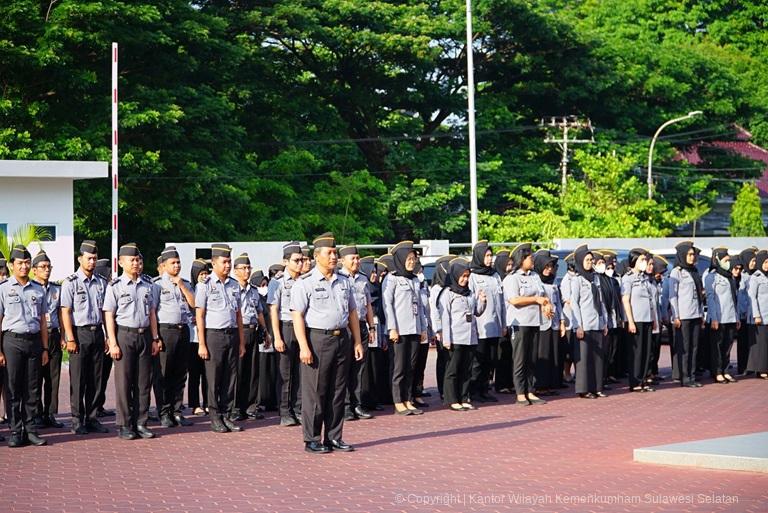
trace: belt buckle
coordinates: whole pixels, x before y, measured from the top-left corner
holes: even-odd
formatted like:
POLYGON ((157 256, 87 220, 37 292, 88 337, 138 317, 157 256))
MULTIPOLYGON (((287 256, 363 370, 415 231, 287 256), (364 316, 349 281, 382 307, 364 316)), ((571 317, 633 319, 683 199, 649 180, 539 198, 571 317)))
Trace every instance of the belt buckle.
POLYGON ((88 329, 91 331, 96 331, 96 325, 90 325, 88 329))
POLYGON ((333 330, 332 333, 333 336, 340 336, 341 334, 341 330, 339 329, 335 329, 337 330, 333 330))
POLYGON ((147 330, 144 328, 137 328, 137 332, 140 334, 142 334, 147 330))

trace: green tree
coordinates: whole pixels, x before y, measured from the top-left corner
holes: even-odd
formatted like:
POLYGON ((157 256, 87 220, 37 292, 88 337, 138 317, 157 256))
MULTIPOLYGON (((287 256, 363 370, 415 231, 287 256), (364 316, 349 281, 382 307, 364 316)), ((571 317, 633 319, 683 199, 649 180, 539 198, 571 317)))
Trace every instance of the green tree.
POLYGON ((732 237, 761 237, 765 236, 765 228, 763 223, 760 199, 758 188, 754 184, 744 183, 736 198, 731 211, 729 231, 732 237))

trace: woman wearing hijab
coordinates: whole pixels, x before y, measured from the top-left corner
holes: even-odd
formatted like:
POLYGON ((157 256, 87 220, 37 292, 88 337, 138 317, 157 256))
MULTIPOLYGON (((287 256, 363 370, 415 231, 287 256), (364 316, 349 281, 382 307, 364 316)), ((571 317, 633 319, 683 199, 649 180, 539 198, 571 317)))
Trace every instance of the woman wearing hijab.
POLYGON ((649 363, 648 378, 652 383, 657 384, 661 378, 658 365, 660 357, 662 332, 661 328, 666 319, 668 321, 668 314, 663 312, 668 311, 668 298, 665 294, 665 284, 664 276, 667 272, 669 263, 663 256, 657 255, 653 255, 650 261, 647 271, 649 281, 654 288, 654 302, 657 307, 657 325, 652 334, 649 363))
POLYGON ((442 314, 440 305, 438 302, 440 294, 449 281, 449 269, 450 261, 457 257, 454 255, 448 255, 439 258, 435 263, 435 272, 433 276, 429 297, 432 328, 435 334, 437 355, 436 364, 436 377, 438 389, 441 400, 444 400, 444 379, 447 365, 450 358, 450 352, 442 345, 442 325, 441 318, 442 314))
POLYGON ((497 398, 488 393, 489 386, 498 352, 499 339, 506 334, 506 328, 504 324, 504 304, 501 278, 493 266, 493 253, 487 240, 483 240, 474 245, 472 251, 472 260, 470 266, 469 288, 476 297, 481 290, 487 298, 487 304, 481 316, 477 319, 478 343, 475 347, 475 358, 472 364, 471 396, 479 402, 498 402, 497 398))
POLYGON ((553 307, 553 317, 541 316, 542 323, 539 328, 537 355, 535 369, 535 384, 537 395, 558 395, 557 389, 562 381, 562 359, 560 355, 560 338, 565 336, 565 323, 562 313, 562 306, 559 290, 555 283, 558 258, 546 250, 540 250, 533 254, 534 270, 541 280, 546 295, 553 307))
POLYGON ((750 323, 752 333, 750 337, 750 351, 746 370, 754 372, 761 378, 768 380, 768 325, 765 325, 768 321, 768 251, 763 250, 756 252, 756 267, 750 278, 748 291, 752 312, 752 317, 750 323))
POLYGON ((384 255, 377 260, 369 277, 376 335, 373 344, 369 344, 370 354, 370 384, 371 396, 367 403, 369 409, 381 411, 384 404, 392 404, 392 394, 390 360, 389 342, 387 336, 385 311, 382 299, 382 284, 389 272, 389 268, 393 266, 391 255, 384 255))
POLYGON ((393 399, 396 413, 402 415, 422 414, 423 410, 416 408, 413 403, 412 386, 420 342, 427 338, 427 321, 420 295, 420 282, 414 273, 416 266, 417 258, 412 241, 403 241, 394 246, 391 252, 394 270, 386 277, 382 291, 389 339, 393 345, 394 366, 392 384, 393 399))
POLYGON ((486 306, 486 294, 482 289, 477 292, 476 298, 468 286, 470 278, 470 265, 465 259, 456 258, 450 261, 449 272, 450 279, 448 285, 441 291, 439 300, 441 316, 441 343, 451 354, 444 379, 445 402, 451 410, 462 411, 475 409, 470 400, 470 383, 474 348, 478 343, 478 329, 476 317, 481 316, 486 306))
MULTIPOLYGON (((494 364, 494 384, 496 393, 509 394, 515 393, 514 392, 511 370, 512 370, 512 355, 511 334, 506 327, 506 319, 504 325, 504 330, 505 334, 500 338, 498 354, 494 364)), ((494 268, 499 277, 502 282, 512 269, 512 262, 510 258, 510 251, 506 250, 497 252, 494 264, 494 268)), ((503 286, 502 288, 502 301, 503 299, 503 286)), ((506 312, 506 305, 503 310, 506 312)))
POLYGON ((731 260, 726 247, 713 248, 712 255, 712 269, 707 275, 704 281, 704 285, 707 301, 707 320, 709 327, 711 346, 711 371, 716 383, 726 384, 737 381, 727 371, 730 361, 730 355, 732 344, 739 326, 737 307, 738 288, 731 271, 731 260))
MULTIPOLYGON (((193 414, 197 416, 202 416, 206 414, 207 410, 207 384, 204 361, 199 356, 198 352, 199 348, 199 344, 194 314, 190 315, 190 340, 188 358, 189 365, 187 390, 188 402, 188 407, 193 410, 193 414), (201 391, 202 393, 202 405, 201 402, 201 391)), ((206 279, 210 273, 210 269, 205 260, 197 259, 192 262, 190 278, 194 288, 206 279)))
POLYGON ((636 248, 629 251, 628 264, 631 269, 622 279, 622 296, 625 314, 627 318, 627 329, 630 339, 629 349, 631 366, 629 374, 629 385, 631 391, 640 392, 656 391, 646 384, 646 378, 648 371, 652 333, 657 326, 657 315, 658 309, 655 303, 655 287, 650 283, 647 271, 649 255, 645 249, 636 248))
POLYGON ((676 245, 676 264, 669 277, 669 297, 672 323, 674 328, 675 377, 680 379, 681 386, 695 388, 703 386, 695 380, 697 354, 703 321, 703 303, 705 296, 701 277, 695 265, 700 251, 689 241, 685 241, 676 245))
POLYGON ((561 340, 564 355, 563 362, 563 382, 569 384, 575 381, 571 373, 571 369, 573 362, 573 356, 575 352, 575 347, 577 343, 574 333, 571 329, 573 325, 571 303, 571 292, 573 284, 578 275, 576 271, 574 254, 571 253, 564 258, 567 268, 567 270, 560 283, 560 295, 562 303, 562 310, 567 332, 565 337, 561 340))
POLYGON ((543 316, 553 318, 553 306, 547 297, 540 279, 537 274, 532 272, 534 267, 532 248, 529 242, 517 246, 511 253, 512 271, 503 281, 504 298, 506 306, 506 323, 514 332, 512 336, 513 358, 513 377, 518 405, 543 404, 547 402, 534 394, 535 361, 537 354, 536 343, 543 316))
POLYGON ((605 307, 601 298, 598 279, 593 269, 594 257, 586 245, 581 245, 573 252, 577 277, 572 280, 571 289, 572 330, 575 334, 577 342, 575 349, 574 360, 576 364, 576 373, 575 392, 582 398, 594 399, 606 396, 603 392, 603 363, 602 340, 608 333, 605 307))
POLYGON ((601 249, 598 254, 593 255, 597 259, 594 265, 595 270, 598 276, 607 314, 608 334, 605 340, 604 363, 604 390, 609 390, 610 384, 618 382, 616 376, 621 375, 621 370, 617 364, 617 353, 623 331, 624 315, 621 293, 621 285, 619 279, 615 276, 616 254, 613 250, 601 249))
MULTIPOLYGON (((272 343, 267 347, 262 334, 258 346, 259 354, 259 373, 257 403, 255 411, 246 411, 250 418, 263 418, 260 413, 269 410, 274 410, 278 409, 279 368, 278 355, 272 343)), ((257 289, 268 331, 271 331, 270 309, 267 304, 267 299, 269 280, 261 270, 255 270, 251 275, 249 281, 251 286, 257 289)))
POLYGON ((427 322, 427 335, 426 339, 421 341, 418 348, 417 361, 414 371, 414 376, 412 384, 412 393, 414 405, 418 407, 428 407, 429 405, 420 398, 423 397, 431 397, 430 393, 424 391, 424 379, 430 344, 434 339, 434 333, 430 313, 430 298, 429 283, 426 281, 421 263, 417 260, 416 266, 414 270, 419 282, 419 297, 427 322))
MULTIPOLYGON (((368 256, 360 258, 360 266, 359 273, 365 277, 367 281, 367 290, 371 297, 371 304, 374 314, 374 323, 371 329, 374 335, 374 342, 367 341, 368 348, 368 355, 363 365, 361 372, 361 405, 365 410, 374 410, 378 404, 375 398, 375 393, 373 387, 372 372, 373 364, 371 357, 371 350, 376 347, 377 343, 376 338, 376 308, 373 295, 375 290, 371 280, 376 279, 375 260, 374 256, 368 256)), ((376 300, 380 303, 380 292, 376 300)))
POLYGON ((737 373, 740 375, 744 373, 747 364, 749 352, 749 326, 748 319, 751 318, 751 306, 748 294, 749 281, 756 268, 756 257, 757 248, 752 247, 744 250, 739 254, 739 260, 742 265, 740 276, 738 291, 738 310, 740 322, 740 328, 737 333, 737 373))

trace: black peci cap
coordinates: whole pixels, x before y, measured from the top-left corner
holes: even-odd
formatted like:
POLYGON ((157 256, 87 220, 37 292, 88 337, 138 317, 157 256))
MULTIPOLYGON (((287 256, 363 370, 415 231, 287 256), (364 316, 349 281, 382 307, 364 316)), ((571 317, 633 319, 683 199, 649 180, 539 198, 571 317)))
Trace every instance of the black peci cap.
POLYGON ((314 248, 320 248, 324 247, 335 248, 336 246, 335 235, 331 232, 326 232, 314 239, 313 244, 314 248))
POLYGON ((46 251, 41 250, 34 258, 32 261, 32 266, 35 267, 40 263, 45 262, 51 262, 50 258, 48 256, 45 252, 46 251))
POLYGON ((358 255, 359 253, 356 245, 349 245, 349 246, 345 246, 339 250, 339 256, 342 257, 349 255, 358 255))
POLYGON ((119 248, 118 256, 142 256, 136 244, 134 243, 127 243, 119 248))
POLYGON ((81 254, 85 253, 98 254, 98 248, 96 242, 93 240, 83 240, 81 243, 80 250, 79 250, 81 254))
POLYGON ((12 250, 10 256, 9 260, 12 262, 17 259, 24 260, 31 259, 31 255, 27 248, 23 245, 15 245, 12 250))
POLYGON ((218 243, 211 245, 211 258, 218 257, 231 257, 231 248, 227 244, 218 243))

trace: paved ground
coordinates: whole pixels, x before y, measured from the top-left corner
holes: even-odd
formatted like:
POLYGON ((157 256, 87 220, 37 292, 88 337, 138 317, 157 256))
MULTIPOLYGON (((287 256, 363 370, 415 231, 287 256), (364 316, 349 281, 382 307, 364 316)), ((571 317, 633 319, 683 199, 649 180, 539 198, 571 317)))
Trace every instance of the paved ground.
MULTIPOLYGON (((209 432, 207 420, 196 418, 193 428, 156 429, 157 440, 118 441, 114 433, 75 439, 67 430, 45 430, 50 447, 0 448, 0 512, 127 512, 350 511, 361 512, 398 511, 645 512, 768 512, 768 476, 762 474, 649 465, 632 462, 633 448, 768 430, 768 381, 745 379, 730 385, 708 385, 700 389, 682 389, 666 383, 654 394, 629 394, 623 386, 608 398, 589 401, 562 395, 545 405, 522 407, 511 404, 510 399, 469 412, 449 412, 431 398, 432 406, 424 416, 397 417, 386 411, 372 420, 346 423, 344 439, 357 447, 357 452, 314 455, 303 453, 300 428, 280 428, 273 412, 266 420, 245 422, 246 431, 221 435, 209 432)), ((427 383, 435 384, 432 372, 427 383)))

